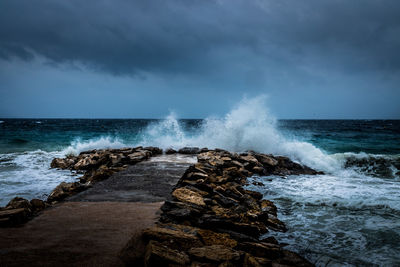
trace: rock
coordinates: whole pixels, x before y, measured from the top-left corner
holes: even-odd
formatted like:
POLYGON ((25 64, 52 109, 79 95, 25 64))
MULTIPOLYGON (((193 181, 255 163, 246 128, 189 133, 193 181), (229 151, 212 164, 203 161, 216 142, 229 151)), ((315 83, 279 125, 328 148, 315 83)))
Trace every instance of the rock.
POLYGON ((46 205, 44 201, 39 199, 32 199, 30 202, 33 211, 37 212, 42 210, 45 209, 46 205))
POLYGON ((204 244, 208 246, 215 245, 221 245, 225 247, 233 248, 237 246, 237 241, 231 238, 229 234, 225 233, 217 233, 213 231, 209 230, 202 229, 198 229, 197 232, 204 244))
POLYGON ((266 262, 262 262, 265 264, 261 264, 257 259, 257 258, 248 253, 245 253, 245 255, 243 263, 243 267, 261 267, 266 265, 268 265, 264 263, 266 262))
POLYGON ((125 264, 125 266, 143 266, 144 264, 144 258, 146 250, 147 243, 148 243, 141 235, 137 236, 135 234, 128 242, 120 252, 118 256, 125 264))
POLYGON ((110 177, 114 172, 113 170, 104 165, 102 166, 90 173, 86 179, 86 181, 95 182, 104 180, 110 177))
POLYGON ((200 206, 205 206, 204 200, 202 195, 197 192, 194 191, 184 187, 182 188, 175 189, 172 193, 172 196, 177 199, 181 201, 193 204, 200 206))
POLYGON ((55 188, 49 196, 47 200, 50 203, 54 201, 58 201, 62 200, 67 197, 72 195, 75 193, 80 192, 86 189, 86 186, 77 182, 71 183, 62 182, 55 188))
POLYGON ((159 155, 163 153, 163 150, 157 147, 144 147, 143 150, 145 150, 150 151, 152 156, 159 155))
POLYGON ((112 166, 116 166, 119 165, 122 161, 124 157, 125 156, 121 153, 115 153, 117 154, 113 154, 109 156, 109 157, 111 161, 112 166))
POLYGON ((165 222, 179 222, 191 220, 191 219, 200 217, 200 215, 204 213, 204 208, 197 205, 190 204, 190 203, 170 201, 165 201, 165 202, 161 208, 163 212, 161 215, 160 221, 165 222))
POLYGON ((143 237, 160 242, 167 242, 171 248, 180 249, 180 250, 184 249, 188 249, 194 246, 202 246, 202 243, 196 235, 197 229, 192 227, 170 224, 161 224, 154 227, 147 229, 143 232, 143 237))
POLYGON ((232 249, 231 248, 220 245, 214 245, 210 246, 198 247, 191 248, 188 252, 190 255, 198 260, 202 261, 206 260, 207 261, 221 262, 228 261, 236 261, 240 260, 241 254, 241 253, 232 249))
POLYGON ((145 256, 145 266, 169 266, 173 264, 183 266, 189 264, 190 260, 188 255, 184 252, 172 249, 167 246, 155 241, 151 240, 147 246, 145 256))
POLYGON ((0 226, 4 227, 7 226, 12 226, 24 223, 29 220, 30 212, 25 208, 14 208, 16 209, 9 208, 11 209, 7 209, 0 211, 0 226))
POLYGON ((26 212, 31 212, 32 208, 32 207, 31 203, 27 200, 23 198, 19 197, 16 197, 9 201, 10 202, 6 205, 6 209, 25 209, 28 211, 26 212))
POLYGON ((179 148, 178 153, 183 154, 196 154, 200 153, 200 149, 197 147, 185 147, 180 149, 179 148))
POLYGON ((71 169, 75 163, 74 159, 70 157, 66 157, 68 158, 54 158, 51 163, 51 168, 67 169, 71 169))
POLYGON ((167 150, 166 148, 165 154, 168 154, 166 155, 171 154, 176 154, 177 152, 175 149, 169 148, 167 150))
POLYGON ((258 154, 255 156, 257 159, 264 167, 269 168, 274 167, 278 165, 278 161, 272 156, 265 155, 263 154, 258 154))
POLYGON ((129 159, 129 163, 136 163, 144 160, 150 157, 150 152, 147 153, 143 151, 138 151, 140 152, 135 152, 131 154, 127 155, 128 159, 129 159))

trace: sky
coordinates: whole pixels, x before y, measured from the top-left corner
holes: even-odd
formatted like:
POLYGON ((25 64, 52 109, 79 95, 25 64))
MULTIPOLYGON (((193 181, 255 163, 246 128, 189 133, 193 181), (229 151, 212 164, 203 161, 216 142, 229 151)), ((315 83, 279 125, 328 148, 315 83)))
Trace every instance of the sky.
POLYGON ((279 119, 400 119, 400 1, 396 0, 278 0, 73 0, 1 0, 0 5, 0 117, 32 118, 162 118, 172 111, 182 118, 204 118, 212 115, 221 116, 244 97, 266 95, 268 108, 279 119))

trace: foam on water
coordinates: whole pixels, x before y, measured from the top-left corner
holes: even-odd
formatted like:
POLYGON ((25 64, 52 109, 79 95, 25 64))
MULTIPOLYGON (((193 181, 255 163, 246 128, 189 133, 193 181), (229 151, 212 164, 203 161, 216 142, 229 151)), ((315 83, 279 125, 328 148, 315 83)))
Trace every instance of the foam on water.
POLYGON ((219 148, 238 152, 252 150, 265 153, 269 153, 288 156, 294 160, 323 171, 331 172, 341 168, 341 163, 318 148, 309 143, 296 140, 291 140, 283 136, 276 128, 276 120, 269 112, 265 104, 267 98, 265 96, 242 100, 239 104, 222 118, 207 118, 195 133, 188 133, 183 131, 176 117, 172 114, 167 117, 164 121, 150 126, 144 133, 145 137, 141 145, 153 145, 165 148, 171 147, 176 148, 180 148, 186 146, 192 146, 214 148, 219 148))
POLYGON ((363 175, 354 176, 351 170, 343 175, 290 176, 285 179, 281 177, 253 177, 258 181, 262 180, 264 184, 262 187, 251 185, 250 189, 262 192, 265 198, 273 201, 278 207, 279 217, 287 226, 289 230, 285 233, 272 232, 268 234, 277 237, 279 241, 289 244, 288 248, 299 252, 318 266, 328 266, 363 265, 395 266, 400 263, 400 257, 397 253, 400 249, 400 194, 400 183, 392 179, 380 179, 363 175))
POLYGON ((59 152, 47 152, 40 150, 21 153, 13 153, 0 155, 0 181, 1 194, 0 195, 0 206, 4 206, 12 198, 16 196, 24 197, 28 199, 37 198, 45 199, 47 194, 48 194, 62 181, 70 182, 75 180, 76 176, 69 171, 63 171, 52 169, 50 169, 51 160, 55 157, 63 156, 63 154, 59 152))
POLYGON ((77 155, 81 152, 96 149, 117 148, 121 148, 131 146, 135 146, 132 144, 130 145, 125 143, 119 139, 106 136, 107 137, 102 137, 85 141, 83 141, 79 139, 73 141, 70 146, 61 151, 61 154, 64 155, 72 154, 77 155))

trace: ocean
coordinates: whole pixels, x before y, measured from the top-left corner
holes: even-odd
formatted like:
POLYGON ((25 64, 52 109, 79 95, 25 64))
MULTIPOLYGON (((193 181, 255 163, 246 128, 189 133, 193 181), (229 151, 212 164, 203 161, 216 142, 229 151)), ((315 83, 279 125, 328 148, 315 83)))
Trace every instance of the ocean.
POLYGON ((278 206, 279 218, 286 223, 289 230, 285 233, 271 232, 267 234, 276 237, 279 241, 287 244, 287 248, 298 252, 318 266, 361 266, 365 265, 388 266, 400 265, 400 175, 400 120, 275 120, 260 103, 242 103, 223 117, 212 117, 201 120, 179 120, 172 114, 161 120, 131 119, 0 119, 0 206, 4 206, 14 196, 45 199, 54 187, 63 181, 74 181, 79 174, 49 168, 53 158, 97 148, 117 148, 131 146, 157 146, 162 148, 192 146, 225 149, 238 152, 249 150, 288 156, 293 160, 307 165, 326 174, 316 176, 252 177, 263 182, 264 186, 248 185, 252 189, 261 192, 278 206))

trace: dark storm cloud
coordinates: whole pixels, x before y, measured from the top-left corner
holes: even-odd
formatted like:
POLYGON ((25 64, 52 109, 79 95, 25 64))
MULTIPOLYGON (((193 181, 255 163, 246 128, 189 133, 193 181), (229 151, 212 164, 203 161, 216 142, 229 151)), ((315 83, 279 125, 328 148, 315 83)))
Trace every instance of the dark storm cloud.
POLYGON ((262 68, 266 66, 289 68, 296 66, 324 68, 337 68, 352 72, 364 71, 397 71, 400 67, 400 0, 361 0, 305 1, 286 0, 274 1, 250 0, 237 1, 183 0, 101 1, 22 0, 18 1, 1 1, 0 6, 0 57, 7 60, 17 57, 28 61, 36 55, 44 56, 51 63, 80 63, 92 68, 116 74, 134 74, 138 72, 173 73, 202 73, 208 70, 229 69, 234 70, 244 63, 262 68))

